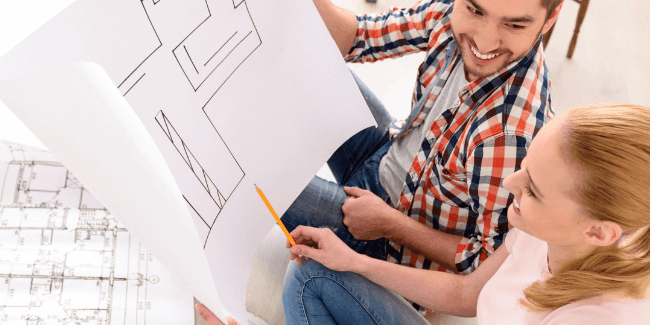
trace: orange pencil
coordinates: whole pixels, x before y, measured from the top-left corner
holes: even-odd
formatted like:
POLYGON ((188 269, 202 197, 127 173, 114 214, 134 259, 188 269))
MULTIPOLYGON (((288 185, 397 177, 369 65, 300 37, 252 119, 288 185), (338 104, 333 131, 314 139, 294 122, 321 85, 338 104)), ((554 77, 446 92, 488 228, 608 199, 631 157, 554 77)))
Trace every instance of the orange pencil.
POLYGON ((292 238, 275 211, 262 191, 256 184, 255 187, 258 193, 275 219, 277 223, 280 227, 289 241, 292 245, 292 246, 296 244, 293 238, 292 238))

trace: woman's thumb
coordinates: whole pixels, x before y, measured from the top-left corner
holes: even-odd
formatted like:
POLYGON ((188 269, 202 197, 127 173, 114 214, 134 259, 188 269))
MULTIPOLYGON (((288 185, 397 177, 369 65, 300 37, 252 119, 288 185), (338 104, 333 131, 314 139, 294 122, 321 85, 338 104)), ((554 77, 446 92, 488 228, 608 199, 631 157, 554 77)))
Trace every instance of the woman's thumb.
POLYGON ((311 247, 305 245, 297 244, 299 245, 295 245, 290 249, 291 253, 297 255, 310 258, 313 258, 313 256, 317 250, 311 247))

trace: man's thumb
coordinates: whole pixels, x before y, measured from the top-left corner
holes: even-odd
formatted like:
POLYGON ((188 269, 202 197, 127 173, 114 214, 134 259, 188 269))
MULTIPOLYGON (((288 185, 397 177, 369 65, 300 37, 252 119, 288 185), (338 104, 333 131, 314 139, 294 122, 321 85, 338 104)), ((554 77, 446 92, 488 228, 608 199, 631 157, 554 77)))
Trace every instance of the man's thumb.
POLYGON ((363 189, 356 187, 351 187, 345 186, 344 189, 345 193, 353 197, 359 197, 362 195, 363 191, 363 189))

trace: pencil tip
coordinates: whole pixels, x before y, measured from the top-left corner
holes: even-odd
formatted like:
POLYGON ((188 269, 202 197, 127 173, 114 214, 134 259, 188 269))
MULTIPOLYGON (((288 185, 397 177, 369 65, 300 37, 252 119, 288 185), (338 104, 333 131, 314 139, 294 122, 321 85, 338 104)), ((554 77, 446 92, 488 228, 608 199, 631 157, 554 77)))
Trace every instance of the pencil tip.
POLYGON ((258 189, 259 191, 259 188, 255 183, 254 185, 257 191, 258 189))

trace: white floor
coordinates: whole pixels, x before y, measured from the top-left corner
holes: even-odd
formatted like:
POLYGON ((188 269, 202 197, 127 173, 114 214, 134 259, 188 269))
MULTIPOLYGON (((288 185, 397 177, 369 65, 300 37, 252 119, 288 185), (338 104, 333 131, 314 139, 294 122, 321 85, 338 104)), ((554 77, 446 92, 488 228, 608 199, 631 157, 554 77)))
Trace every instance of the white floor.
MULTIPOLYGON (((552 84, 552 104, 557 114, 564 113, 567 109, 580 105, 614 102, 628 102, 650 107, 650 38, 647 33, 650 29, 650 20, 646 19, 650 14, 650 3, 643 1, 623 0, 614 2, 608 1, 591 1, 579 34, 577 45, 572 59, 567 59, 566 55, 575 24, 579 5, 576 1, 566 0, 545 54, 552 84)), ((416 68, 424 58, 420 53, 372 64, 351 64, 350 66, 368 85, 397 118, 404 118, 410 110, 410 97, 413 89, 416 68)), ((357 0, 333 0, 334 3, 355 13, 377 12, 393 6, 404 7, 414 4, 414 0, 380 0, 375 4, 357 0)))
MULTIPOLYGON (((557 114, 561 114, 571 107, 595 103, 624 102, 650 106, 650 38, 646 35, 650 28, 650 5, 645 1, 623 0, 614 2, 608 1, 591 1, 580 32, 576 48, 572 59, 567 59, 566 54, 575 24, 578 6, 574 1, 566 0, 546 52, 546 58, 552 82, 552 104, 557 114)), ((416 69, 423 59, 421 53, 371 64, 351 64, 350 68, 356 72, 373 91, 396 118, 405 118, 410 110, 410 98, 415 81, 416 69)), ((286 252, 259 251, 255 260, 248 290, 247 307, 272 324, 284 324, 284 316, 278 311, 280 290, 276 281, 281 281, 283 273, 282 263, 286 262, 286 252), (275 274, 260 275, 254 272, 259 267, 275 269, 275 274)), ((336 4, 355 13, 377 12, 393 6, 401 7, 413 5, 414 0, 380 0, 375 4, 359 0, 331 0, 336 4)), ((458 319, 439 314, 429 317, 432 324, 476 324, 476 319, 458 319)), ((268 235, 267 240, 285 243, 280 232, 277 228, 268 235)), ((318 174, 328 178, 328 170, 324 167, 318 174)), ((262 245, 269 248, 274 245, 262 245)))

